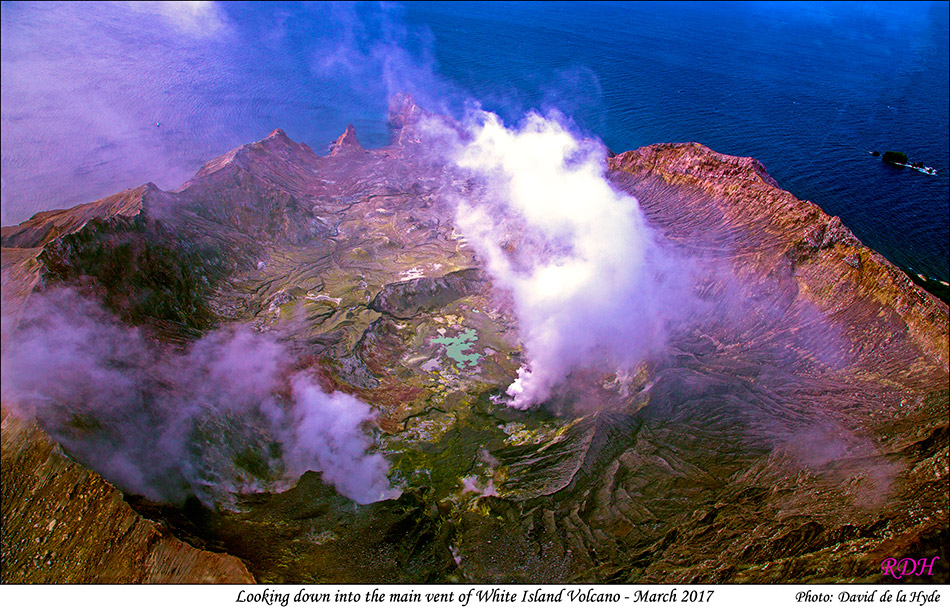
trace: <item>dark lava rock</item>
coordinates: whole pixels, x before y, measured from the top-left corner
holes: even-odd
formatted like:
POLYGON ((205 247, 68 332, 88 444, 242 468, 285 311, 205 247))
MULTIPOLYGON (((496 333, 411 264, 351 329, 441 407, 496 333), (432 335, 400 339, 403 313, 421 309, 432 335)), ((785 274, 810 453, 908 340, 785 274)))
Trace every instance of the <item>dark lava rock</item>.
POLYGON ((371 309, 402 319, 409 319, 424 311, 437 310, 460 298, 483 291, 488 284, 482 271, 474 267, 447 274, 437 278, 422 277, 385 285, 369 305, 371 309))
POLYGON ((908 158, 906 154, 901 152, 893 151, 885 151, 882 157, 882 160, 894 164, 907 164, 908 158))

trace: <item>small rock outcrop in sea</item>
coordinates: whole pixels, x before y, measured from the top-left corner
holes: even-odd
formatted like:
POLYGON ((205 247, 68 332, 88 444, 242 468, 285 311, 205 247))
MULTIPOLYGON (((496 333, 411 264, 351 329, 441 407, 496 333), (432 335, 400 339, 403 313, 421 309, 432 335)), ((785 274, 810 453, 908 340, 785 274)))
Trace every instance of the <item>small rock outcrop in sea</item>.
POLYGON ((932 167, 927 166, 921 161, 910 162, 908 157, 904 152, 891 151, 887 151, 882 155, 877 151, 870 151, 871 155, 877 157, 881 157, 883 161, 895 166, 911 168, 928 175, 937 175, 937 171, 932 167))
POLYGON ((882 160, 889 163, 901 165, 906 165, 908 162, 908 158, 906 154, 902 152, 892 151, 886 151, 882 156, 882 160))

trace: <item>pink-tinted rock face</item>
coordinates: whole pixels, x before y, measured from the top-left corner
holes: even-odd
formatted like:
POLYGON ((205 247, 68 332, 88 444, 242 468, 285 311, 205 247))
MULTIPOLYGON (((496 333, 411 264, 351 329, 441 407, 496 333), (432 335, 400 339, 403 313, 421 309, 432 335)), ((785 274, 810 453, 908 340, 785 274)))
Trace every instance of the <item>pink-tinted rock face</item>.
MULTIPOLYGON (((287 343, 288 375, 304 369, 326 389, 342 390, 373 406, 375 434, 403 496, 360 506, 311 473, 290 489, 275 485, 234 497, 236 509, 189 504, 186 517, 179 506, 130 496, 137 511, 163 523, 159 530, 134 513, 115 490, 81 465, 61 459, 42 431, 6 412, 4 424, 4 550, 23 573, 60 547, 59 530, 82 532, 69 553, 97 555, 42 571, 43 581, 138 580, 240 580, 247 573, 231 558, 186 547, 164 530, 235 554, 261 582, 809 582, 887 582, 879 566, 886 557, 939 557, 932 581, 947 580, 948 440, 948 308, 813 204, 782 190, 755 159, 723 156, 699 144, 657 144, 611 157, 605 164, 610 187, 635 196, 651 231, 683 276, 685 314, 669 324, 667 341, 627 375, 593 367, 573 369, 551 399, 533 411, 520 412, 495 402, 524 364, 516 302, 492 280, 483 260, 457 232, 455 205, 478 196, 478 187, 448 165, 420 122, 427 114, 406 94, 391 100, 392 146, 364 151, 350 126, 323 157, 279 131, 213 160, 174 193, 147 186, 66 211, 43 214, 3 231, 4 307, 20 311, 45 290, 68 284, 142 330, 159 354, 186 349, 211 328, 250 326, 287 343), (467 335, 478 365, 456 365, 440 344, 467 335), (107 517, 93 526, 77 513, 91 499, 107 517), (55 518, 38 554, 23 541, 55 518), (132 531, 113 547, 116 529, 132 531), (31 516, 26 506, 38 501, 44 508, 31 516)), ((234 415, 215 436, 248 437, 234 415)), ((77 428, 53 425, 47 433, 74 440, 77 428)), ((18 345, 4 320, 5 358, 18 345)), ((522 244, 513 233, 501 250, 516 256, 522 244)), ((273 400, 288 408, 290 388, 280 388, 273 400)))
MULTIPOLYGON (((837 217, 829 217, 815 204, 799 200, 779 187, 756 159, 723 156, 698 143, 682 144, 659 144, 614 156, 608 164, 617 182, 640 194, 641 202, 651 219, 666 232, 694 247, 714 246, 733 253, 735 272, 752 277, 774 277, 780 269, 788 273, 787 288, 801 298, 810 300, 824 312, 854 315, 844 322, 858 333, 871 331, 876 317, 895 313, 900 317, 898 333, 905 329, 914 345, 936 360, 947 366, 947 306, 912 283, 906 275, 876 252, 865 247, 837 217), (670 190, 685 194, 679 197, 648 194, 653 186, 660 192, 670 190)), ((856 334, 855 341, 869 341, 868 333, 856 334)), ((877 338, 883 340, 894 332, 893 327, 877 338)))
POLYGON ((407 93, 394 95, 389 104, 389 112, 388 123, 392 131, 392 143, 396 145, 403 145, 421 142, 423 136, 418 129, 419 120, 432 115, 416 104, 412 96, 407 93))
POLYGON ((357 138, 355 128, 349 124, 344 132, 331 146, 331 156, 349 153, 362 152, 363 148, 357 138))
POLYGON ((12 248, 25 248, 40 247, 58 237, 75 232, 92 219, 105 219, 117 216, 135 216, 142 208, 142 201, 146 192, 159 191, 153 184, 148 184, 128 190, 94 202, 77 206, 70 209, 41 212, 19 225, 2 228, 2 246, 12 248))

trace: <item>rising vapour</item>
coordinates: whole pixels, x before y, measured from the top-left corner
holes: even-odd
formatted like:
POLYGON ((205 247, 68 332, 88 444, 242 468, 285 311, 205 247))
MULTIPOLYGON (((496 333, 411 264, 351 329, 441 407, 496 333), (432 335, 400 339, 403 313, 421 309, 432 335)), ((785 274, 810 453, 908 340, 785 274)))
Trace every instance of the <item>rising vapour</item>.
POLYGON ((2 359, 2 399, 24 417, 36 419, 73 456, 125 490, 157 500, 181 501, 193 494, 207 504, 227 505, 236 493, 285 488, 307 470, 321 471, 324 479, 344 495, 362 504, 394 496, 387 479, 388 463, 374 452, 362 426, 373 417, 369 406, 348 395, 324 392, 306 372, 294 372, 288 352, 272 337, 243 329, 215 331, 190 346, 186 352, 171 352, 147 340, 139 330, 121 325, 109 312, 69 290, 61 289, 33 295, 15 331, 10 320, 4 317, 4 331, 14 331, 2 359))
POLYGON ((343 494, 361 503, 369 503, 395 495, 387 479, 389 464, 382 455, 370 453, 372 442, 360 426, 372 417, 371 407, 351 395, 340 392, 328 394, 306 376, 298 373, 291 381, 294 406, 289 428, 292 435, 286 441, 285 461, 290 475, 295 478, 309 470, 323 470, 323 479, 335 487, 343 494))
POLYGON ((631 366, 665 341, 666 307, 659 305, 668 294, 662 275, 665 267, 635 198, 614 191, 605 178, 605 149, 593 141, 576 139, 556 118, 530 114, 518 128, 506 128, 496 115, 481 112, 471 128, 471 139, 459 148, 455 163, 469 174, 475 186, 458 201, 457 226, 484 259, 497 284, 512 293, 527 361, 507 390, 510 406, 523 409, 547 400, 558 383, 579 366, 605 365, 614 370, 631 366))
POLYGON ((389 142, 385 123, 389 96, 406 90, 433 110, 440 110, 452 87, 433 73, 432 41, 424 28, 409 29, 402 20, 403 7, 393 4, 307 3, 288 8, 278 3, 168 2, 54 3, 2 3, 2 138, 2 180, 0 212, 3 225, 21 222, 37 211, 73 206, 151 181, 165 189, 174 188, 193 175, 208 160, 238 146, 261 138, 278 126, 294 139, 321 151, 352 122, 357 125, 362 143, 372 148, 389 142))

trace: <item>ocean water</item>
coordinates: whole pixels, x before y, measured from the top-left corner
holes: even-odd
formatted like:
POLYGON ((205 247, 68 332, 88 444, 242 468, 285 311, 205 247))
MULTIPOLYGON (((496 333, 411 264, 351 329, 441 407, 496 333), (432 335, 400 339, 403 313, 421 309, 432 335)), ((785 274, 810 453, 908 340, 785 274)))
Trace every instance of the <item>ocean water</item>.
POLYGON ((657 142, 698 141, 722 153, 758 158, 782 187, 840 217, 867 244, 902 266, 948 281, 948 244, 950 103, 948 96, 948 3, 609 3, 567 4, 412 4, 407 12, 410 22, 431 27, 440 73, 469 90, 479 91, 487 106, 513 120, 523 108, 559 107, 618 152, 657 142), (936 177, 884 164, 867 151, 897 149, 939 171, 936 177))
POLYGON ((36 211, 77 204, 150 181, 174 189, 210 158, 280 127, 320 152, 352 122, 364 147, 387 143, 386 102, 391 93, 408 89, 427 107, 457 115, 474 102, 514 123, 528 111, 558 111, 582 133, 600 138, 615 152, 657 142, 698 141, 722 153, 757 157, 782 187, 840 217, 865 242, 901 266, 945 281, 950 279, 950 130, 947 2, 876 3, 716 2, 709 3, 429 3, 400 5, 350 4, 2 4, 2 224, 20 222, 36 211), (939 171, 936 177, 884 164, 867 152, 897 149, 939 171))

